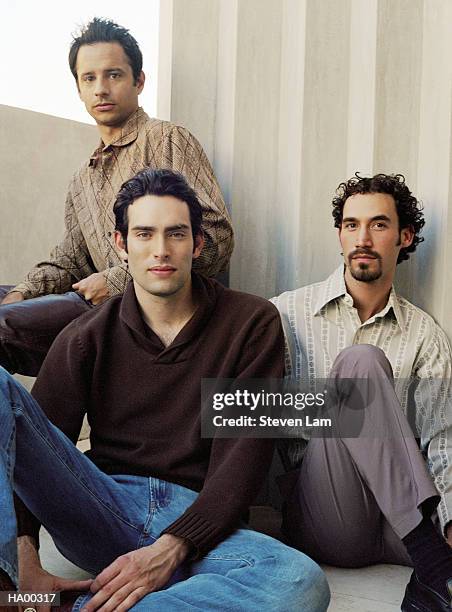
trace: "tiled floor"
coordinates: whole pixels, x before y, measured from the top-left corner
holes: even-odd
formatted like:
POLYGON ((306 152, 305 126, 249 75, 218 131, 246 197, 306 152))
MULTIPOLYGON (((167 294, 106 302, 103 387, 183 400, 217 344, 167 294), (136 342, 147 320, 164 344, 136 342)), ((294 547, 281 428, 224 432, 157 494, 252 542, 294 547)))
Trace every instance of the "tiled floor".
POLYGON ((412 570, 405 567, 390 565, 378 565, 356 570, 351 570, 329 567, 324 567, 332 594, 332 599, 329 608, 329 612, 399 612, 405 588, 412 570))

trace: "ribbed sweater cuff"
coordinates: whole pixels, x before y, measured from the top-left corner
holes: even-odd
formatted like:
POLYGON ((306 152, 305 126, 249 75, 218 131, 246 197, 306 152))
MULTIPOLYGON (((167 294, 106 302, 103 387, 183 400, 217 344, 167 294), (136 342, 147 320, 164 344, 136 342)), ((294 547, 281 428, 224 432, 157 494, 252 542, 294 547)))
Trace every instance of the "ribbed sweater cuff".
POLYGON ((206 519, 198 514, 188 511, 164 530, 161 534, 168 533, 183 538, 190 542, 194 548, 194 552, 190 560, 195 560, 199 558, 212 548, 225 537, 225 532, 222 528, 206 519))

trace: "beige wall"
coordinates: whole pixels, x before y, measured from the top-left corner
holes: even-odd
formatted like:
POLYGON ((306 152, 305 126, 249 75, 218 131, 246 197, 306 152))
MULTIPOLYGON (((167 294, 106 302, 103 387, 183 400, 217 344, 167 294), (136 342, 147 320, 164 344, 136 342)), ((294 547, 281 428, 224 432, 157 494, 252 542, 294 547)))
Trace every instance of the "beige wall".
POLYGON ((452 1, 448 0, 176 0, 163 0, 161 18, 161 66, 159 114, 189 127, 200 139, 213 162, 232 212, 238 241, 231 268, 231 286, 267 296, 324 278, 340 260, 336 236, 331 224, 330 201, 337 184, 358 170, 365 173, 398 172, 405 174, 409 185, 425 204, 426 240, 410 263, 401 264, 397 284, 404 294, 436 317, 452 338, 452 287, 448 265, 452 245, 451 166, 452 1))
MULTIPOLYGON (((30 267, 49 254, 50 249, 62 238, 64 226, 63 219, 67 186, 73 173, 90 154, 99 140, 96 127, 43 114, 0 105, 0 183, 0 209, 1 213, 0 234, 0 284, 14 284, 21 280, 30 267)), ((34 379, 15 375, 27 388, 31 388, 34 379)))
POLYGON ((0 105, 0 139, 3 145, 0 149, 0 206, 1 212, 0 235, 1 252, 0 263, 0 284, 13 284, 19 281, 31 266, 48 255, 49 251, 62 237, 64 208, 67 186, 74 171, 90 155, 98 140, 96 127, 43 114, 0 105))

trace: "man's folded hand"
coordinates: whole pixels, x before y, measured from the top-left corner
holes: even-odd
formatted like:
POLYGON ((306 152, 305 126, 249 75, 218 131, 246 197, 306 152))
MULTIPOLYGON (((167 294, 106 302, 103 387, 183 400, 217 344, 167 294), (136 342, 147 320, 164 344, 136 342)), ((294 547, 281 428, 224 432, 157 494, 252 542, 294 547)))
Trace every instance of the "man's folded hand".
POLYGON ((92 584, 90 590, 96 595, 83 607, 82 612, 92 612, 96 610, 122 612, 128 610, 146 595, 165 586, 178 566, 185 560, 190 550, 190 546, 184 539, 168 534, 163 534, 154 544, 125 554, 119 557, 99 574, 92 584))
POLYGON ((78 282, 73 284, 72 288, 82 295, 83 295, 85 299, 96 305, 101 303, 109 297, 108 287, 104 276, 102 273, 96 272, 78 282))

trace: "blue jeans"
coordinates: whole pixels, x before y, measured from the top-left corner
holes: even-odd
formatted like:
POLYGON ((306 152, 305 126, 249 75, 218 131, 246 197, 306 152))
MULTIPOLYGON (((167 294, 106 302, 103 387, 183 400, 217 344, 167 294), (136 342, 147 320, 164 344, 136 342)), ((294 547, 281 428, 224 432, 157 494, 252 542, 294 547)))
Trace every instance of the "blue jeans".
MULTIPOLYGON (((78 450, 66 436, 49 422, 36 402, 4 369, 0 367, 0 514, 2 521, 0 540, 0 565, 17 584, 16 524, 12 496, 13 488, 52 536, 58 549, 71 561, 92 574, 96 574, 122 554, 155 542, 162 530, 180 516, 196 498, 197 493, 184 487, 154 478, 121 475, 107 476, 78 450)), ((238 529, 200 560, 183 564, 165 589, 148 595, 133 607, 134 611, 162 610, 166 612, 186 610, 207 610, 326 611, 329 601, 329 589, 323 573, 315 563, 303 554, 263 534, 247 529, 238 529)), ((89 595, 78 598, 73 610, 79 611, 89 595)))

